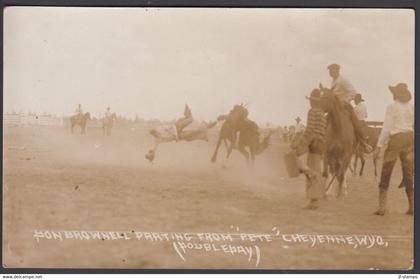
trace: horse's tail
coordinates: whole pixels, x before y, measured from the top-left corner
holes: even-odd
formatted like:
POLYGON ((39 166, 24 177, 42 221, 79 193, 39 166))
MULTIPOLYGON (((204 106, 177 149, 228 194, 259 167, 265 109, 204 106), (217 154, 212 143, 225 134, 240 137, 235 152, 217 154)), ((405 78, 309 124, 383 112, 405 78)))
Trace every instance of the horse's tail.
POLYGON ((227 119, 228 117, 228 115, 220 115, 217 117, 217 121, 223 121, 227 119))

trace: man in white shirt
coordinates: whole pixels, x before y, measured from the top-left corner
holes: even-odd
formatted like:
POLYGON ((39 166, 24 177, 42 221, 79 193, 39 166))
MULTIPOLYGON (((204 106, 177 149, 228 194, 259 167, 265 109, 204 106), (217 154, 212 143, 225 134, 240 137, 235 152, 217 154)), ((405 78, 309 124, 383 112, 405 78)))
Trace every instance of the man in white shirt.
POLYGON ((340 65, 336 64, 332 64, 327 67, 329 71, 329 74, 332 78, 331 88, 334 88, 334 93, 336 94, 340 101, 347 103, 350 103, 354 98, 357 93, 354 87, 353 86, 347 79, 340 75, 340 65))
POLYGON ((111 116, 111 113, 109 105, 106 109, 105 116, 107 118, 111 116))
POLYGON ((305 129, 305 126, 302 124, 301 119, 299 116, 295 119, 296 123, 296 134, 301 133, 303 133, 305 129))
POLYGON ((413 216, 414 202, 414 183, 413 179, 414 151, 414 106, 409 102, 411 99, 411 93, 408 89, 407 85, 401 82, 395 86, 388 86, 394 97, 394 103, 387 107, 382 130, 378 140, 377 149, 374 155, 378 157, 382 149, 387 145, 384 155, 381 178, 379 185, 379 209, 374 213, 377 215, 384 215, 386 210, 387 191, 389 186, 393 169, 399 157, 402 167, 403 179, 401 183, 405 188, 409 204, 409 208, 406 213, 413 216))
POLYGON ((354 98, 355 108, 354 106, 354 111, 357 117, 360 121, 366 121, 368 115, 367 112, 367 108, 365 104, 364 103, 364 99, 363 99, 361 94, 356 94, 354 98))

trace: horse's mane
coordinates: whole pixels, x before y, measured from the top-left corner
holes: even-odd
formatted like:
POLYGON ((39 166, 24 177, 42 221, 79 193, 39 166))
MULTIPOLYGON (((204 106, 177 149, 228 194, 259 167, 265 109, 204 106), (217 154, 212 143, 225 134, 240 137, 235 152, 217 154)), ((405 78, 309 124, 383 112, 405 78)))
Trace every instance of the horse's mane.
POLYGON ((329 104, 328 118, 329 118, 333 127, 336 132, 341 132, 342 128, 341 121, 340 113, 343 113, 344 109, 343 105, 336 95, 331 91, 326 91, 328 92, 324 92, 324 97, 328 100, 329 104))

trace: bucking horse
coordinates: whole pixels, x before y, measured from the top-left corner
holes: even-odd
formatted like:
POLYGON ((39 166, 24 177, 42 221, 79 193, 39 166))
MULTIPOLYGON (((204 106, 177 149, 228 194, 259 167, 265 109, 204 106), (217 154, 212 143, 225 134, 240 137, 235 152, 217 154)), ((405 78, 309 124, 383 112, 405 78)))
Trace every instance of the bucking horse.
POLYGON ((253 121, 248 118, 248 111, 245 105, 235 105, 228 115, 222 115, 218 117, 218 121, 224 121, 221 127, 216 147, 211 160, 214 164, 216 162, 219 148, 223 141, 227 149, 226 159, 228 159, 236 145, 240 153, 243 154, 246 160, 247 164, 253 167, 255 162, 255 155, 257 155, 264 151, 269 145, 270 136, 275 132, 271 131, 260 141, 260 133, 258 125, 253 121), (239 138, 237 141, 237 135, 239 132, 239 138), (248 148, 249 152, 245 149, 248 148))

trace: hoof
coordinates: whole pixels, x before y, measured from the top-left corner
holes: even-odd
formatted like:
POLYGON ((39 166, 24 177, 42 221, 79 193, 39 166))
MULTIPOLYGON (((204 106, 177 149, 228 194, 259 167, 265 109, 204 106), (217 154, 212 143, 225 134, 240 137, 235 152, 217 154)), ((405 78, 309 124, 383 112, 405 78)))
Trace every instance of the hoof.
POLYGON ((314 210, 318 209, 319 206, 310 204, 306 206, 302 209, 310 210, 314 210))
POLYGON ((155 157, 155 152, 153 150, 149 150, 149 151, 145 156, 145 158, 151 162, 153 162, 153 161, 155 157))
POLYGON ((378 210, 374 212, 374 214, 380 216, 384 216, 385 214, 385 210, 378 210))

